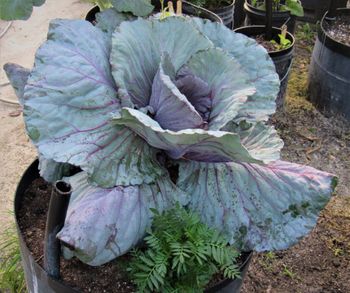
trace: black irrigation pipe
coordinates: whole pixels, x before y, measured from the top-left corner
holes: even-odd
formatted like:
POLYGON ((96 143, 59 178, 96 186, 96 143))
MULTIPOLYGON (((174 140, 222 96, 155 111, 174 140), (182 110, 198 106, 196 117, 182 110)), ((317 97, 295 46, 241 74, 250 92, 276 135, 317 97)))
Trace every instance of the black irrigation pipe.
POLYGON ((63 227, 72 190, 69 184, 61 180, 56 181, 53 187, 51 196, 50 200, 45 232, 44 253, 44 268, 48 275, 54 278, 58 279, 60 276, 60 254, 61 246, 60 242, 56 237, 57 234, 63 227))

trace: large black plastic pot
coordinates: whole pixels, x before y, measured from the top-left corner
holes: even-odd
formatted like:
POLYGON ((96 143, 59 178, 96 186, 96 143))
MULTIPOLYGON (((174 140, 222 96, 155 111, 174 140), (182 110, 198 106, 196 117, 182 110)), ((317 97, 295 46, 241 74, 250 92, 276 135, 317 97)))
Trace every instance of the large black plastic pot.
MULTIPOLYGON (((299 19, 303 21, 315 23, 320 20, 321 20, 327 10, 329 10, 330 4, 331 4, 331 0, 301 0, 303 8, 304 8, 304 16, 297 19, 299 19)), ((338 1, 338 2, 340 6, 338 7, 346 7, 347 3, 347 0, 342 0, 338 1)))
POLYGON ((219 16, 222 20, 224 25, 231 29, 233 28, 234 20, 234 14, 235 4, 235 0, 233 0, 232 3, 232 4, 225 6, 213 9, 210 9, 210 12, 211 11, 219 16))
MULTIPOLYGON (((280 86, 280 90, 277 97, 276 102, 277 110, 283 110, 284 106, 286 91, 288 83, 289 75, 292 65, 295 39, 291 33, 287 33, 287 38, 293 43, 289 48, 282 50, 269 52, 269 56, 270 56, 274 63, 281 82, 280 86)), ((249 37, 253 37, 258 35, 265 34, 266 30, 265 26, 247 26, 243 27, 233 30, 238 33, 241 33, 249 37)), ((273 35, 273 39, 278 40, 278 35, 282 31, 278 28, 274 27, 272 31, 273 35)))
MULTIPOLYGON (((222 18, 213 12, 205 8, 194 5, 193 4, 186 1, 182 1, 183 3, 183 13, 192 16, 196 16, 201 18, 208 19, 214 22, 216 22, 223 23, 222 18)), ((155 10, 158 11, 161 9, 160 1, 158 0, 152 0, 151 3, 155 6, 155 10)), ((173 2, 174 7, 176 7, 176 0, 164 0, 164 5, 166 6, 169 1, 173 2)))
MULTIPOLYGON (((208 10, 201 7, 199 7, 185 1, 183 1, 183 12, 188 15, 200 17, 206 19, 208 19, 214 22, 217 22, 222 23, 222 19, 217 15, 211 11, 208 10)), ((100 12, 99 6, 95 6, 89 10, 84 19, 92 23, 96 20, 96 16, 95 18, 96 13, 100 12)), ((159 0, 152 0, 152 4, 155 6, 155 10, 158 11, 160 10, 160 4, 159 0)), ((172 0, 175 6, 176 1, 172 0)), ((167 1, 165 0, 165 5, 167 5, 167 1)))
MULTIPOLYGON (((38 169, 38 162, 36 159, 28 168, 23 175, 19 183, 15 194, 14 207, 17 230, 19 239, 22 262, 24 268, 27 287, 29 293, 76 293, 80 292, 79 289, 68 286, 60 280, 57 280, 49 276, 46 272, 36 261, 24 241, 18 222, 19 211, 25 196, 25 192, 34 180, 40 177, 38 169)), ((242 283, 248 269, 252 255, 252 252, 246 256, 245 262, 240 266, 241 275, 241 279, 229 280, 224 280, 206 291, 208 293, 238 293, 242 285, 242 283)))
MULTIPOLYGON (((309 84, 308 88, 309 92, 309 99, 322 111, 326 114, 330 114, 337 113, 343 115, 346 119, 350 121, 350 47, 337 41, 325 33, 325 27, 327 14, 326 13, 318 28, 317 40, 313 51, 309 74, 309 84)), ((350 19, 350 9, 343 8, 336 11, 336 15, 347 15, 350 19)))
MULTIPOLYGON (((245 22, 246 26, 251 25, 266 25, 266 12, 251 5, 251 0, 246 0, 244 4, 244 8, 246 15, 246 20, 245 22)), ((291 15, 289 11, 273 11, 272 20, 272 25, 279 28, 286 24, 289 32, 293 34, 295 32, 296 24, 296 16, 291 15)))

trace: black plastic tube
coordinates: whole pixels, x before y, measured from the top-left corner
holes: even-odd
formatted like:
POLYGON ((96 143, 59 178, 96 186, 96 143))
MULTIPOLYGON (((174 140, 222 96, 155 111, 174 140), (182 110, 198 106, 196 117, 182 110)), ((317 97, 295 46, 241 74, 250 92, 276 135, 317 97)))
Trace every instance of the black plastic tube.
POLYGON ((70 184, 60 180, 56 181, 53 187, 49 205, 48 215, 47 217, 45 234, 44 249, 44 268, 48 275, 54 278, 58 279, 60 276, 60 252, 61 248, 60 241, 56 237, 57 233, 61 230, 64 224, 65 219, 70 198, 72 190, 70 184))

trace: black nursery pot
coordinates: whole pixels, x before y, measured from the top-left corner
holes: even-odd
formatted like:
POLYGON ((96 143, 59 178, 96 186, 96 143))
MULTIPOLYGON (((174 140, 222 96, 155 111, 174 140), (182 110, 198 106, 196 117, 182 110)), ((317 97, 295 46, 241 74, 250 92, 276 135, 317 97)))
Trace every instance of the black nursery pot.
MULTIPOLYGON (((321 20, 324 15, 329 9, 331 2, 331 0, 301 0, 302 5, 304 9, 304 16, 299 18, 300 20, 308 22, 315 23, 320 20, 321 20)), ((338 0, 339 7, 346 7, 347 3, 347 0, 338 0)))
MULTIPOLYGON (((294 48, 295 40, 292 34, 287 32, 286 38, 290 40, 292 44, 289 48, 283 50, 277 51, 269 52, 269 56, 270 56, 274 63, 281 82, 280 86, 280 90, 277 97, 276 102, 277 110, 283 110, 284 106, 286 91, 288 83, 289 75, 292 65, 294 48)), ((243 27, 233 30, 238 33, 241 33, 249 37, 253 37, 258 35, 265 34, 266 30, 265 26, 247 26, 243 27)), ((274 27, 272 33, 273 31, 273 39, 278 40, 278 35, 282 31, 278 28, 274 27)))
MULTIPOLYGON (((40 177, 38 169, 38 160, 35 160, 24 173, 19 183, 15 194, 14 205, 15 217, 18 236, 19 240, 22 263, 24 270, 28 293, 80 293, 79 289, 68 286, 59 279, 52 278, 37 262, 34 258, 26 244, 22 236, 22 233, 19 226, 19 211, 25 196, 25 192, 34 180, 40 177)), ((252 253, 249 253, 240 267, 241 279, 225 280, 205 291, 207 293, 238 293, 241 287, 252 257, 252 253)))
MULTIPOLYGON (((332 115, 334 113, 342 115, 348 120, 350 121, 350 47, 337 41, 328 35, 325 30, 325 26, 328 20, 326 18, 328 14, 325 14, 318 28, 318 33, 312 56, 309 73, 309 84, 308 88, 309 92, 309 98, 323 113, 332 115)), ((347 15, 350 19, 350 9, 343 8, 336 11, 336 15, 347 15)))
MULTIPOLYGON (((191 16, 195 16, 213 21, 214 22, 222 23, 222 19, 217 15, 211 11, 208 10, 201 7, 199 7, 185 1, 183 1, 183 13, 191 16)), ((94 23, 96 19, 96 14, 101 11, 100 10, 98 6, 95 6, 89 10, 85 17, 85 20, 90 21, 88 22, 94 23)), ((155 7, 155 11, 159 11, 161 6, 159 0, 152 0, 152 3, 155 7)), ((174 7, 176 7, 176 2, 177 1, 173 0, 174 7)), ((168 1, 164 0, 164 5, 168 5, 167 4, 168 1)))
MULTIPOLYGON (((244 8, 246 15, 246 19, 245 23, 248 27, 248 25, 266 25, 266 12, 251 5, 251 0, 245 0, 244 8)), ((291 15, 289 11, 273 11, 272 18, 272 25, 275 27, 282 27, 283 24, 287 24, 288 32, 294 34, 296 26, 296 16, 291 15)))
POLYGON ((213 9, 211 9, 211 11, 219 16, 222 20, 224 25, 229 28, 231 29, 233 28, 234 20, 235 2, 235 0, 233 0, 232 3, 232 4, 225 6, 213 9))
MULTIPOLYGON (((183 13, 192 16, 194 16, 210 20, 214 22, 216 22, 223 23, 222 18, 213 12, 202 7, 197 6, 190 3, 186 1, 182 1, 183 11, 183 13)), ((151 2, 155 7, 155 11, 160 11, 161 7, 160 1, 158 0, 152 0, 151 2)), ((164 0, 164 6, 166 7, 168 2, 171 1, 173 2, 173 6, 176 7, 176 0, 164 0)))

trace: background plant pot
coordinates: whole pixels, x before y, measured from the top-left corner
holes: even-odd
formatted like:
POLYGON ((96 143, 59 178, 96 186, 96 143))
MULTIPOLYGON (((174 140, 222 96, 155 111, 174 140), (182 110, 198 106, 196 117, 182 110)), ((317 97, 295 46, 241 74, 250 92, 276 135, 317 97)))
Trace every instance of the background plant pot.
POLYGON ((224 25, 229 28, 231 29, 233 28, 234 18, 235 0, 233 0, 231 5, 226 6, 218 8, 212 9, 209 10, 211 11, 217 15, 222 19, 224 25))
MULTIPOLYGON (((38 169, 38 160, 35 160, 24 173, 19 183, 15 194, 14 207, 16 224, 20 247, 23 268, 24 268, 27 287, 29 293, 80 293, 79 289, 65 285, 61 280, 57 280, 49 276, 41 266, 37 262, 29 250, 22 236, 22 233, 19 226, 19 211, 25 196, 25 192, 34 180, 40 177, 38 169)), ((222 293, 238 293, 243 281, 245 275, 248 269, 252 255, 253 254, 249 252, 240 268, 242 278, 233 280, 225 280, 205 291, 207 293, 215 293, 213 292, 222 293)))
MULTIPOLYGON (((266 12, 251 5, 251 0, 246 0, 244 4, 244 9, 246 14, 246 18, 245 25, 266 25, 266 12)), ((279 28, 284 24, 286 24, 289 32, 293 34, 295 32, 296 22, 296 16, 291 15, 289 11, 273 11, 272 22, 272 26, 279 28)))
MULTIPOLYGON (((304 16, 297 19, 299 19, 303 21, 315 23, 320 20, 321 20, 325 13, 329 8, 331 3, 331 0, 301 0, 303 8, 304 8, 304 16)), ((346 7, 347 3, 347 0, 341 0, 339 1, 340 7, 346 7)))
MULTIPOLYGON (((196 16, 201 18, 208 19, 214 22, 217 22, 222 23, 222 19, 216 14, 213 12, 201 7, 197 6, 185 1, 183 1, 183 13, 192 16, 196 16)), ((158 0, 152 0, 151 2, 155 7, 155 11, 160 11, 161 7, 160 1, 158 0)), ((169 1, 173 2, 174 7, 176 7, 176 0, 164 0, 164 5, 166 6, 169 1)))
POLYGON ((17 231, 19 240, 22 263, 24 270, 28 293, 36 293, 40 292, 51 293, 58 292, 71 293, 75 293, 79 292, 65 285, 61 282, 50 277, 45 271, 36 261, 24 241, 19 225, 18 219, 19 211, 27 189, 34 180, 40 177, 38 169, 38 159, 30 165, 23 175, 19 183, 15 194, 14 207, 17 231))
POLYGON ((247 254, 246 258, 242 265, 240 266, 241 278, 232 280, 231 279, 227 279, 221 282, 209 289, 205 290, 205 292, 203 293, 239 293, 241 288, 243 284, 244 279, 248 270, 253 254, 251 251, 249 254, 247 254))
MULTIPOLYGON (((219 16, 212 12, 208 10, 194 5, 185 1, 183 1, 183 12, 188 15, 200 17, 206 19, 208 19, 214 22, 217 22, 222 23, 222 19, 219 16)), ((96 16, 96 13, 100 12, 99 6, 95 6, 89 10, 85 17, 85 20, 90 21, 88 22, 94 23, 96 19, 95 14, 96 16)), ((152 4, 156 7, 155 10, 158 11, 160 10, 160 4, 159 0, 152 0, 152 4)), ((172 0, 175 6, 176 1, 172 0)))
MULTIPOLYGON (((289 48, 283 50, 277 51, 269 52, 269 56, 271 57, 274 63, 281 82, 280 86, 280 90, 277 97, 276 102, 277 110, 283 110, 284 106, 286 91, 288 83, 289 75, 292 66, 295 38, 291 33, 287 33, 286 38, 290 40, 292 44, 289 48)), ((235 32, 244 34, 249 37, 253 37, 258 35, 265 34, 266 29, 265 26, 246 26, 234 30, 235 32)), ((278 40, 278 35, 282 31, 278 28, 274 27, 272 32, 273 34, 273 39, 278 40)))
MULTIPOLYGON (((309 99, 322 111, 326 114, 338 113, 345 116, 346 119, 350 121, 350 47, 333 39, 325 33, 326 14, 318 27, 318 33, 316 43, 313 51, 309 74, 309 84, 308 88, 309 94, 309 99)), ((350 19, 350 9, 338 9, 336 13, 338 15, 347 15, 350 19)))
POLYGON ((91 8, 87 13, 85 17, 85 20, 90 22, 90 23, 94 24, 94 23, 96 20, 96 14, 100 12, 100 8, 97 6, 95 6, 91 8))

